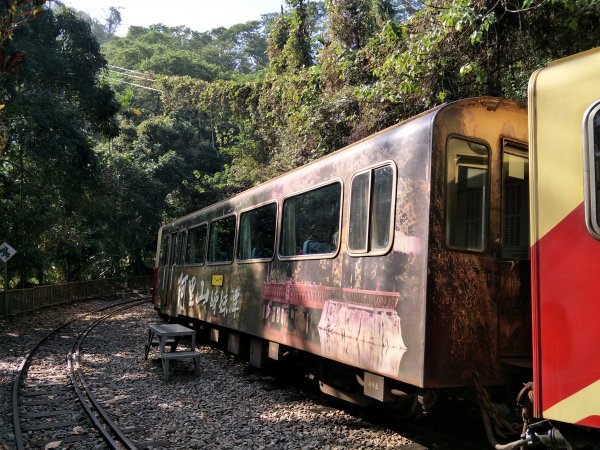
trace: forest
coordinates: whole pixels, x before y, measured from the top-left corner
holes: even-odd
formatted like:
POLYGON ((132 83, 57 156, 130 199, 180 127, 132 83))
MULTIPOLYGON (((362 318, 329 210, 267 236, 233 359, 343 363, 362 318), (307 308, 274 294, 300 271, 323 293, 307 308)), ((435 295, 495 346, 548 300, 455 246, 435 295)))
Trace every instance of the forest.
POLYGON ((115 6, 102 21, 46 0, 5 0, 0 6, 0 243, 6 241, 19 252, 9 262, 9 288, 14 288, 69 281, 149 273, 154 263, 157 231, 162 224, 253 186, 442 103, 473 96, 490 95, 526 101, 529 75, 550 61, 600 45, 600 1, 591 0, 282 0, 281 11, 250 22, 204 32, 158 24, 147 27, 131 26, 123 37, 115 34, 121 25, 121 13, 115 6))

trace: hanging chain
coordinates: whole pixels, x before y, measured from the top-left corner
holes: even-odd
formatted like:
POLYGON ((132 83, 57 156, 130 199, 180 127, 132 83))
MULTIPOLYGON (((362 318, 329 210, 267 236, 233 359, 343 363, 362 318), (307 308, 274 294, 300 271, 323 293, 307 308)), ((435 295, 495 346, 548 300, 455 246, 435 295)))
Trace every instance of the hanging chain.
POLYGON ((496 432, 500 437, 507 438, 510 436, 520 435, 522 428, 521 424, 517 423, 512 423, 501 417, 497 409, 492 402, 488 391, 481 383, 479 375, 476 371, 469 370, 465 372, 465 377, 473 383, 478 401, 483 410, 492 421, 496 432))

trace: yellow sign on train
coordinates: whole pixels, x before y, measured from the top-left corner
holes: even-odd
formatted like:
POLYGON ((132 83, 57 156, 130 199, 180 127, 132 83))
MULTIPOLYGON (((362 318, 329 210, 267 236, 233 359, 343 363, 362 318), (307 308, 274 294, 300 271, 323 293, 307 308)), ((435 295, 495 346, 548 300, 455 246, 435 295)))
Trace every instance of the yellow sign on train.
POLYGON ((222 274, 220 275, 212 275, 212 285, 215 286, 222 286, 223 284, 223 276, 222 274))

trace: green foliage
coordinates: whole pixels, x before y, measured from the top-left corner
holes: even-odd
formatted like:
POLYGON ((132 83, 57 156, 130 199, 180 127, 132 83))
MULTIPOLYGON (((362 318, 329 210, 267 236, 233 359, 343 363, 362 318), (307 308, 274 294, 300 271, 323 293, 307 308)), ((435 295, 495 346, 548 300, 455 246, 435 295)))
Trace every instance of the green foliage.
POLYGON ((391 16, 391 4, 384 0, 375 1, 369 0, 327 0, 326 4, 328 8, 329 16, 329 36, 332 41, 340 44, 345 48, 355 50, 363 47, 375 31, 379 16, 380 20, 384 20, 384 16, 391 16))
MULTIPOLYGON (((131 27, 125 37, 110 36, 101 49, 110 64, 140 71, 160 92, 113 84, 117 99, 104 81, 105 64, 88 24, 68 12, 44 15, 25 29, 15 32, 14 44, 28 54, 21 76, 2 84, 0 114, 4 146, 0 146, 0 205, 10 219, 0 225, 0 237, 8 235, 23 257, 19 262, 20 280, 81 277, 145 269, 155 250, 155 237, 159 224, 200 208, 322 156, 431 107, 460 98, 482 95, 504 96, 525 101, 529 74, 548 61, 600 45, 600 6, 596 0, 503 0, 498 2, 422 0, 287 0, 281 14, 200 34, 185 27, 131 27)), ((109 24, 91 23, 102 28, 107 37, 109 24)))
POLYGON ((274 22, 268 38, 268 56, 271 63, 271 67, 274 69, 276 73, 282 73, 286 68, 286 59, 284 55, 284 49, 290 35, 290 30, 291 26, 289 17, 283 14, 281 14, 274 22))
POLYGON ((37 21, 31 22, 28 28, 16 29, 12 43, 23 51, 26 58, 19 75, 6 79, 0 88, 5 106, 1 117, 6 133, 6 140, 0 151, 0 183, 3 220, 0 224, 0 235, 20 250, 11 265, 17 272, 21 283, 32 277, 43 281, 50 272, 59 273, 64 280, 81 276, 85 261, 93 253, 95 222, 92 193, 98 188, 96 175, 98 162, 93 150, 92 137, 115 134, 116 128, 114 115, 118 108, 111 90, 98 79, 105 62, 87 24, 68 11, 56 13, 46 9, 37 21))
POLYGON ((138 66, 141 70, 158 74, 171 75, 185 75, 204 80, 213 80, 216 76, 217 68, 207 63, 191 52, 187 50, 179 50, 165 49, 165 51, 158 51, 154 53, 148 58, 142 61, 138 66))
POLYGON ((298 70, 312 65, 313 61, 311 43, 309 13, 309 3, 304 0, 287 0, 286 2, 290 8, 290 14, 281 14, 273 23, 268 41, 268 53, 270 61, 270 66, 278 75, 288 70, 298 70))
POLYGON ((286 54, 287 64, 290 69, 299 69, 305 67, 309 67, 312 63, 309 32, 307 23, 308 17, 307 2, 304 0, 286 0, 291 7, 290 22, 290 27, 289 36, 284 46, 283 52, 286 54))
POLYGON ((373 73, 377 76, 378 80, 372 91, 373 96, 384 96, 395 104, 412 98, 419 101, 421 108, 431 106, 441 101, 476 95, 488 95, 526 98, 526 84, 522 84, 515 92, 515 77, 524 72, 526 77, 549 58, 557 58, 598 44, 598 34, 590 23, 586 24, 587 33, 578 39, 570 32, 572 21, 587 21, 591 14, 598 20, 598 3, 593 1, 578 1, 576 16, 567 12, 568 2, 541 3, 528 10, 515 11, 506 3, 497 3, 488 8, 487 3, 461 0, 449 3, 441 2, 433 3, 418 13, 407 23, 401 34, 387 32, 376 45, 384 44, 386 53, 382 65, 378 55, 373 73), (552 35, 562 40, 551 47, 543 44, 552 35), (574 47, 568 43, 577 43, 574 47))
POLYGON ((227 28, 219 28, 203 33, 193 31, 185 27, 167 27, 159 24, 148 27, 130 27, 126 37, 114 37, 102 46, 109 63, 126 68, 153 72, 154 74, 188 76, 208 81, 218 78, 230 78, 238 75, 255 72, 267 64, 266 53, 267 40, 266 29, 271 20, 269 16, 260 21, 253 21, 227 28))
POLYGON ((77 15, 82 19, 89 23, 93 35, 99 44, 103 44, 116 35, 116 33, 121 24, 122 20, 120 10, 120 6, 119 8, 111 6, 109 7, 108 16, 105 17, 103 22, 96 18, 92 17, 85 11, 77 11, 77 15))
MULTIPOLYGON (((169 80, 163 84, 169 110, 191 108, 210 118, 217 148, 227 163, 219 173, 199 175, 197 189, 203 193, 215 189, 216 197, 227 195, 317 158, 392 124, 446 101, 477 95, 503 96, 525 100, 528 75, 548 60, 600 44, 598 31, 599 5, 593 0, 533 2, 529 5, 462 0, 451 2, 435 0, 422 6, 420 2, 360 0, 328 0, 328 28, 319 48, 319 57, 310 64, 298 64, 290 55, 294 33, 300 29, 301 18, 306 18, 304 1, 287 2, 289 9, 274 21, 269 38, 270 70, 259 80, 201 83, 189 79, 169 80)), ((314 55, 316 46, 313 39, 308 54, 314 55)))
POLYGON ((0 5, 0 46, 3 50, 13 38, 13 34, 16 29, 23 26, 31 20, 40 16, 43 11, 43 5, 47 2, 44 0, 5 0, 0 5))

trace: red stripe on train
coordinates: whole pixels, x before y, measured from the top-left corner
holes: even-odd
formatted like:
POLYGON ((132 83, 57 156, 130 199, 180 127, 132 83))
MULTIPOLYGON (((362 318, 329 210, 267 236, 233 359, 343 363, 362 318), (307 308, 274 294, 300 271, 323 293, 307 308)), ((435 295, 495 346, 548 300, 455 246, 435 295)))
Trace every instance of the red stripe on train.
POLYGON ((539 272, 539 316, 537 322, 540 326, 540 341, 534 350, 541 351, 541 381, 542 409, 546 410, 557 403, 600 379, 600 332, 597 319, 600 313, 600 274, 598 270, 600 261, 600 243, 592 237, 586 229, 583 203, 567 216, 539 241, 534 246, 532 254, 538 257, 537 265, 539 272))
POLYGON ((597 428, 600 428, 600 416, 596 415, 592 416, 590 416, 576 423, 579 425, 597 428))

